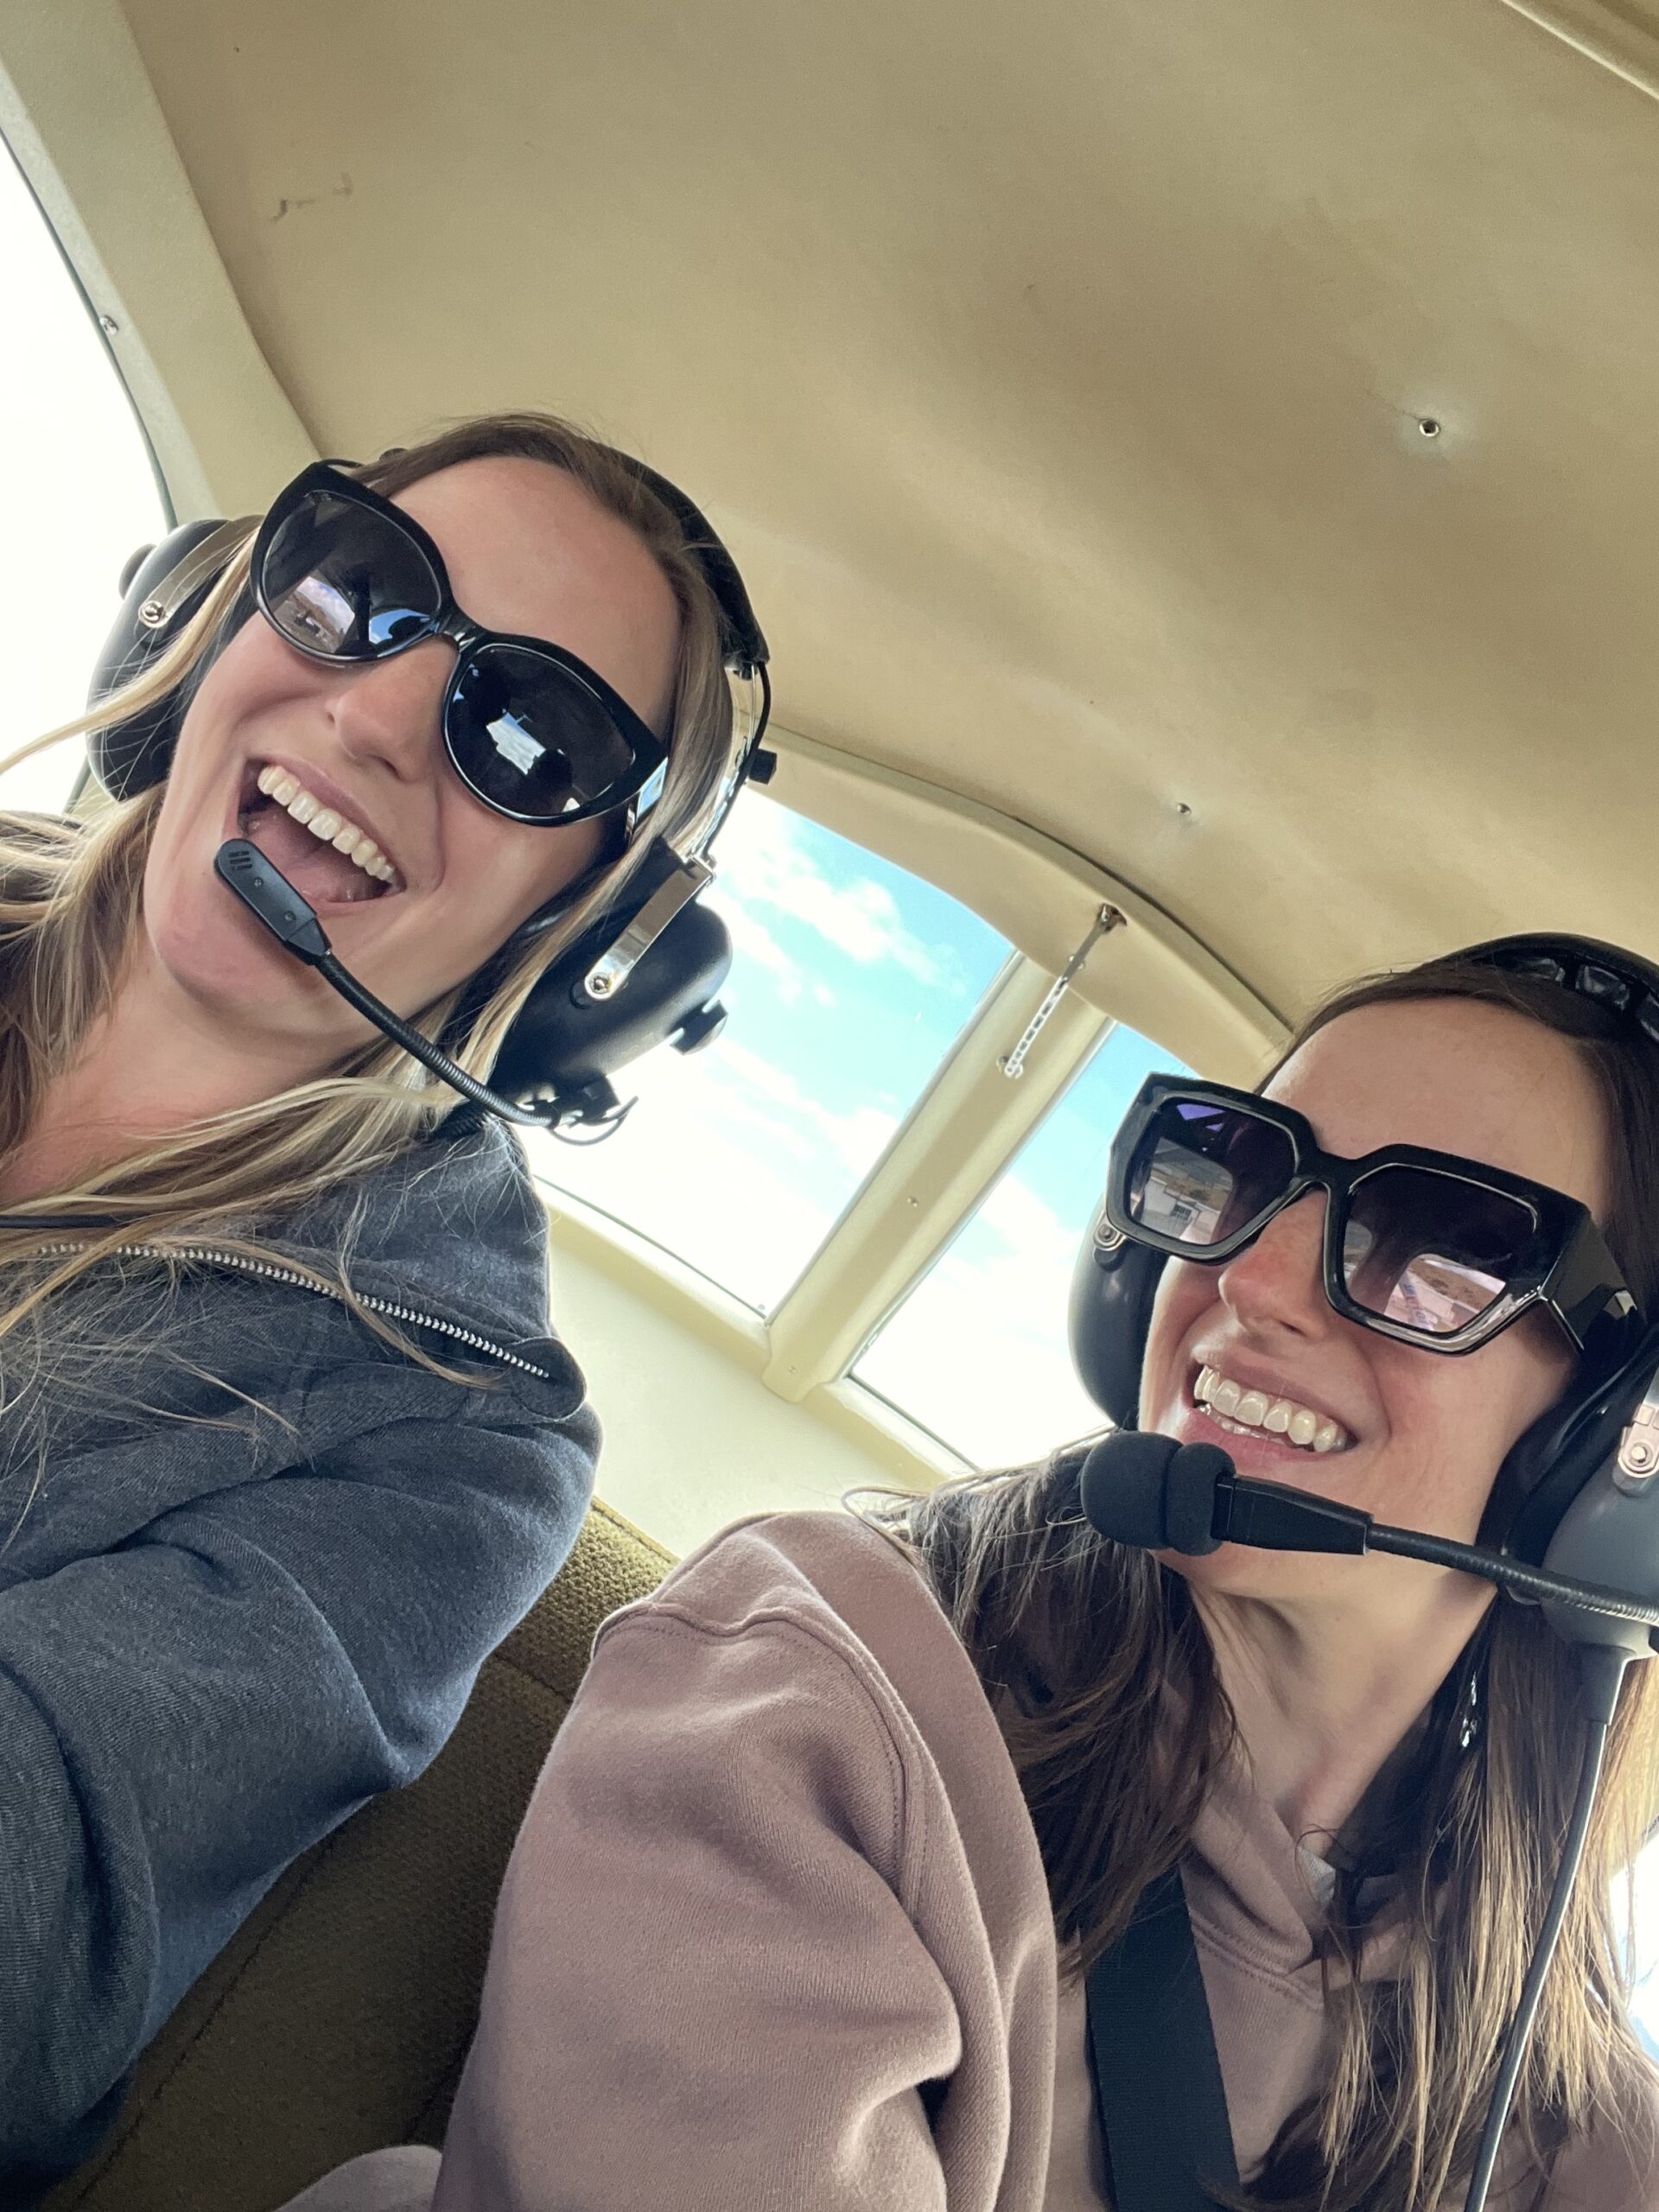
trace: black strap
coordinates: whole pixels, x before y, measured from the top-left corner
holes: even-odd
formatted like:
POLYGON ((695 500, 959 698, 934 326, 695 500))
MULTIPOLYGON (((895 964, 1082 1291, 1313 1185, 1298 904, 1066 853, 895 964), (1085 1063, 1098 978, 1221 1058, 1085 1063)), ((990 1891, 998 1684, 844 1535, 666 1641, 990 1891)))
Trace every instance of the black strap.
POLYGON ((1236 2188, 1237 2176, 1229 2117, 1211 2018, 1179 1870, 1171 1870, 1144 1891, 1128 1931, 1092 1967, 1086 1985, 1090 2069, 1107 2157, 1115 2212, 1214 2212, 1214 2201, 1202 2182, 1236 2188))

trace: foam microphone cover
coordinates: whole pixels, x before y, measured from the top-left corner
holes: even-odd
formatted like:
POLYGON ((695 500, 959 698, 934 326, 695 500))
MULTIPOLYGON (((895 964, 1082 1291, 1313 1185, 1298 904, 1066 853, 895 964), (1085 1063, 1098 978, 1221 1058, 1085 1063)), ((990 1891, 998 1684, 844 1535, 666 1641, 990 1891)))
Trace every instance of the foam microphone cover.
POLYGON ((1212 1534, 1217 1485, 1222 1477, 1233 1471, 1228 1454, 1209 1444, 1185 1446, 1155 1433, 1121 1431, 1103 1440, 1091 1449, 1079 1477, 1080 1499, 1088 1519, 1099 1533, 1115 1541, 1147 1548, 1199 1556, 1216 1550, 1221 1540, 1212 1534))

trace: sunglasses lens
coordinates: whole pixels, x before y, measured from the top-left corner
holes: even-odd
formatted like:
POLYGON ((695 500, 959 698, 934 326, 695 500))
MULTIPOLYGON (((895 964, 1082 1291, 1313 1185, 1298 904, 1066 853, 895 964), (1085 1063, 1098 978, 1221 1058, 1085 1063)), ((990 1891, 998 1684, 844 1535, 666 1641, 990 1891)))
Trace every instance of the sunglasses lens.
POLYGON ((1432 1170, 1402 1166, 1382 1168, 1353 1188, 1344 1238, 1344 1276, 1351 1297, 1365 1310, 1433 1337, 1451 1336, 1480 1317, 1501 1299, 1523 1265, 1535 1228, 1531 1210, 1520 1200, 1432 1170))
POLYGON ((258 580, 265 611, 278 631, 300 649, 315 657, 365 660, 424 633, 436 619, 442 604, 441 587, 424 556, 392 523, 355 502, 321 490, 306 493, 276 524, 264 553, 258 580))
POLYGON ((465 659, 446 715, 446 735, 455 766, 478 795, 510 813, 538 821, 555 822, 607 798, 618 804, 640 788, 658 762, 639 758, 603 705, 573 673, 543 655, 512 645, 486 644, 465 659))
POLYGON ((1127 1204, 1129 1219, 1149 1230, 1198 1249, 1221 1243, 1256 1220, 1287 1186, 1294 1171, 1294 1154, 1286 1132, 1240 1109, 1176 1098, 1162 1104, 1136 1148, 1129 1170, 1127 1204))

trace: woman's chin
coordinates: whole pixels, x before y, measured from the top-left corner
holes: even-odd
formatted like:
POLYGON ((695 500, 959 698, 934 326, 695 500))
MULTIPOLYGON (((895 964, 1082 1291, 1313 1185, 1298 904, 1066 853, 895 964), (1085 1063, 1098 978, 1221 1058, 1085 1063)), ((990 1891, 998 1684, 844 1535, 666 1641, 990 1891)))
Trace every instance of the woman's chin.
POLYGON ((1329 1554, 1262 1550, 1229 1543, 1209 1554, 1195 1556, 1162 1551, 1156 1555, 1162 1565, 1179 1574, 1196 1592, 1271 1604, 1331 1598, 1351 1583, 1353 1572, 1370 1564, 1365 1559, 1329 1554))
POLYGON ((168 912, 146 918, 145 934, 153 966, 171 990, 206 1018, 236 1033, 255 1029, 265 1037, 302 1039, 327 1032, 335 1052, 345 1047, 336 1034, 353 1020, 327 984, 284 950, 250 916, 233 910, 224 914, 168 912))

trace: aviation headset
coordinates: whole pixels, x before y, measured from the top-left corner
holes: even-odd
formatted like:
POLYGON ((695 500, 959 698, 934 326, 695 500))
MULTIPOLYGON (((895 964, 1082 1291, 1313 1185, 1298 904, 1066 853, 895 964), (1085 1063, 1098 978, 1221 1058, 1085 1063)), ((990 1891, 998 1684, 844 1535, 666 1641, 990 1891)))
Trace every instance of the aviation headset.
MULTIPOLYGON (((505 1099, 550 1101, 560 1121, 613 1125, 619 1114, 610 1076, 663 1041, 689 1052, 712 1040, 727 1020, 716 996, 729 970, 733 949, 724 924, 697 896, 713 875, 702 857, 746 781, 768 782, 776 756, 760 748, 769 711, 768 650, 735 563, 700 509, 671 481, 631 456, 618 455, 680 524, 687 552, 702 572, 717 607, 723 664, 733 680, 759 683, 761 704, 753 728, 737 744, 710 826, 691 855, 682 855, 659 836, 630 882, 539 979, 500 1046, 488 1079, 505 1099)), ((88 702, 94 705, 134 678, 180 634, 257 524, 254 518, 192 520, 131 557, 121 576, 122 607, 94 666, 88 702)), ((236 602, 197 671, 153 708, 88 734, 88 768, 111 798, 127 799, 165 780, 194 684, 215 653, 256 610, 251 588, 236 602)), ((441 1041, 453 1050, 519 947, 557 921, 582 887, 571 887, 519 926, 472 981, 441 1041)))
MULTIPOLYGON (((1635 1318, 1618 1351, 1575 1378, 1562 1398, 1518 1437, 1499 1470, 1480 1539, 1535 1566, 1541 1563, 1563 1516, 1599 1469, 1614 1465, 1613 1452, 1659 1371, 1659 1326, 1650 1315, 1635 1318)), ((1102 1214, 1080 1253, 1072 1280, 1069 1320, 1073 1361, 1088 1392, 1117 1429, 1133 1430, 1137 1425, 1141 1374, 1154 1297, 1167 1255, 1122 1236, 1102 1214)), ((1618 1033, 1643 1035, 1659 1050, 1659 965, 1592 939, 1539 933, 1491 941, 1457 956, 1500 970, 1558 984, 1605 1009, 1618 1033)))

